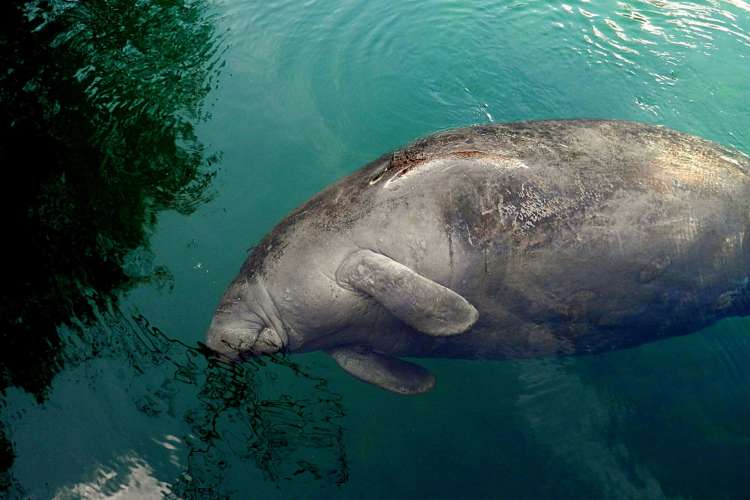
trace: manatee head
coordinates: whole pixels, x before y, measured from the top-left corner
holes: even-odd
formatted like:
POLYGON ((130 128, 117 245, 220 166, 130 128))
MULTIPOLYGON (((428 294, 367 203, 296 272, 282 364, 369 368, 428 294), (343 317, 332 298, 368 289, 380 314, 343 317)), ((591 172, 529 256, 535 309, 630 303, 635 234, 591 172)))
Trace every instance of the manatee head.
POLYGON ((258 245, 243 266, 237 278, 230 284, 219 302, 207 334, 207 346, 233 360, 242 361, 250 356, 280 352, 295 352, 323 349, 338 342, 358 319, 366 321, 368 304, 361 293, 342 287, 335 277, 337 267, 347 250, 346 245, 334 245, 329 239, 307 236, 299 229, 295 234, 298 238, 290 238, 282 244, 272 245, 265 241, 258 245))
POLYGON ((289 338, 286 330, 280 321, 271 301, 261 283, 238 278, 226 290, 217 307, 208 330, 206 342, 209 348, 233 360, 241 360, 249 356, 281 352, 289 347, 289 338))
MULTIPOLYGON (((253 251, 220 301, 208 332, 207 346, 231 359, 242 360, 253 355, 284 352, 330 351, 347 345, 366 350, 388 351, 395 345, 403 345, 419 333, 434 337, 455 335, 468 330, 478 318, 478 312, 465 298, 432 279, 448 280, 445 272, 432 272, 430 277, 421 275, 414 267, 426 259, 417 259, 409 238, 402 237, 414 223, 413 209, 410 217, 395 217, 395 226, 386 233, 378 230, 367 218, 352 224, 349 217, 339 220, 351 204, 340 199, 339 193, 350 193, 349 186, 354 179, 325 191, 282 221, 253 251), (387 245, 388 255, 381 249, 387 245), (396 238, 385 238, 394 233, 396 238)), ((439 247, 445 239, 442 227, 434 231, 429 216, 418 218, 425 222, 420 228, 432 247, 439 247)), ((428 270, 449 268, 432 263, 423 267, 428 270)))

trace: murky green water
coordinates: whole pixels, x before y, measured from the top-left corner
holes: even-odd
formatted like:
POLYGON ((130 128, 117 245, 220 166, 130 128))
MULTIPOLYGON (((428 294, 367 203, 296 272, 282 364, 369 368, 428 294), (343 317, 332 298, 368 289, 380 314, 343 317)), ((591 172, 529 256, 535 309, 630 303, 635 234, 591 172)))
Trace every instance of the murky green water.
POLYGON ((428 395, 406 399, 355 381, 321 353, 262 360, 237 368, 210 362, 199 347, 216 301, 252 246, 289 211, 334 180, 394 147, 436 130, 489 121, 591 117, 630 119, 667 125, 750 152, 750 4, 740 0, 695 3, 654 0, 629 2, 349 1, 266 2, 231 0, 5 1, 0 9, 0 105, 3 115, 0 157, 6 170, 2 213, 21 228, 6 231, 2 312, 0 487, 12 498, 513 498, 747 498, 750 454, 750 322, 731 319, 702 332, 604 356, 505 362, 425 360, 440 382, 428 395))

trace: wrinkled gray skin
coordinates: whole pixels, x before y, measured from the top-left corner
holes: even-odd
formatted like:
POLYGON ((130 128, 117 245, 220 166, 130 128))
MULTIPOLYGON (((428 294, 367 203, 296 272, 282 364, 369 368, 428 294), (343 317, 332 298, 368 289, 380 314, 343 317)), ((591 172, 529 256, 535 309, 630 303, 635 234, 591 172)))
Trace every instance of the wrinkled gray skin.
POLYGON ((323 191, 283 220, 255 249, 221 300, 208 333, 208 347, 234 359, 282 350, 292 352, 326 350, 342 368, 361 379, 403 394, 423 393, 435 384, 429 372, 397 357, 511 358, 597 353, 698 330, 725 316, 749 314, 750 246, 743 245, 750 221, 750 160, 742 154, 698 138, 659 127, 630 122, 573 120, 530 122, 475 127, 440 132, 376 160, 323 191))

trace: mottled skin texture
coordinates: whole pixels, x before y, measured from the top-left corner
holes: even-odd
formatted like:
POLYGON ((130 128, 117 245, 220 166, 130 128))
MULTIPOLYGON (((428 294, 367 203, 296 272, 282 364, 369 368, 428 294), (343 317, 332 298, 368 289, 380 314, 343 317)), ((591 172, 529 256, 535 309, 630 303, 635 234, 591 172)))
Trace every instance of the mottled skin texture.
POLYGON ((659 127, 629 122, 576 120, 532 122, 472 127, 438 133, 382 157, 325 190, 287 217, 258 245, 221 301, 208 343, 221 351, 220 332, 273 326, 288 351, 306 351, 349 346, 396 356, 482 358, 506 358, 593 353, 631 346, 659 338, 693 332, 725 316, 749 314, 750 246, 743 245, 750 221, 750 162, 746 156, 707 141, 659 127), (381 254, 460 294, 479 311, 479 320, 465 333, 449 336, 426 335, 407 326, 371 297, 347 285, 336 272, 347 257, 362 249, 381 254))

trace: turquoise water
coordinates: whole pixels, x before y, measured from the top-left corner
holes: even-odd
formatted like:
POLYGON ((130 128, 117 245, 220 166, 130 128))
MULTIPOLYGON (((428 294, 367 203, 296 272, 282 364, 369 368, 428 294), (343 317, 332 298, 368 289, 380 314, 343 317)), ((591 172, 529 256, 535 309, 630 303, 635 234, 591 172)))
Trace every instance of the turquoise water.
POLYGON ((0 484, 10 497, 57 498, 510 498, 746 498, 750 445, 750 322, 730 319, 701 332, 603 356, 500 362, 424 360, 439 381, 435 391, 415 398, 400 397, 351 379, 321 352, 233 367, 210 364, 199 348, 217 300, 253 245, 290 211, 325 186, 385 152, 433 131, 476 123, 553 118, 618 118, 662 124, 750 152, 750 4, 740 0, 698 3, 662 1, 610 2, 369 1, 103 0, 84 2, 40 1, 8 3, 2 45, 7 74, 3 77, 4 163, 25 173, 26 199, 6 210, 26 223, 3 294, 2 429, 8 448, 0 463, 0 484), (41 158, 45 169, 25 168, 41 158))

